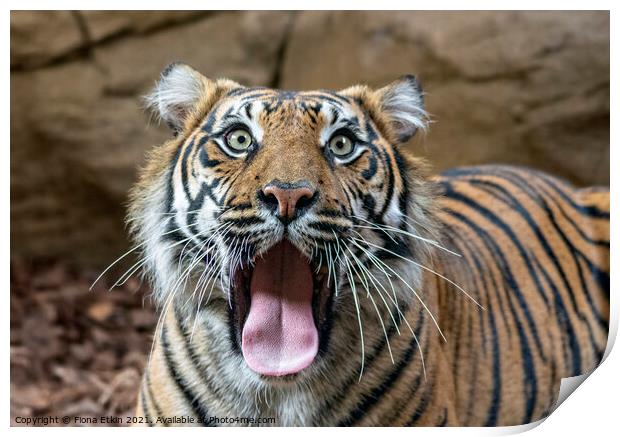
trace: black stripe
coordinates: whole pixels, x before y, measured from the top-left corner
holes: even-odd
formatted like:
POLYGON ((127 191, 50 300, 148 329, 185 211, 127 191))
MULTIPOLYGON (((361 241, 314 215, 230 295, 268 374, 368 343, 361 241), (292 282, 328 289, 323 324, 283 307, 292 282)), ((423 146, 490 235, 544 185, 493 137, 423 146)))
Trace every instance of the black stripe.
MULTIPOLYGON (((484 181, 484 185, 490 186, 504 193, 510 200, 509 206, 513 207, 527 222, 536 235, 538 240, 542 245, 547 255, 554 265, 564 285, 565 290, 569 295, 573 309, 576 315, 587 327, 591 341, 594 343, 594 336, 591 327, 586 318, 582 313, 576 301, 574 290, 570 283, 562 266, 553 252, 547 240, 529 213, 515 198, 502 187, 488 181, 484 181)), ((568 239, 556 221, 553 214, 547 204, 535 194, 529 195, 546 213, 547 217, 566 246, 566 248, 572 255, 573 261, 580 272, 580 267, 575 253, 583 254, 576 249, 568 239)), ((555 298, 555 303, 556 311, 560 311, 560 318, 567 321, 564 327, 569 330, 568 335, 573 337, 574 331, 562 299, 556 289, 557 296, 555 298)), ((588 299, 591 309, 601 327, 605 328, 605 321, 598 312, 590 298, 587 285, 580 274, 581 284, 581 289, 588 299)), ((578 344, 571 342, 571 348, 576 346, 576 349, 572 349, 573 361, 573 375, 578 375, 582 373, 581 366, 580 349, 578 344)), ((520 181, 523 185, 528 186, 527 182, 520 181)), ((482 184, 482 181, 471 181, 482 184)), ((543 270, 542 265, 538 267, 543 270)), ((546 272, 542 272, 547 276, 546 272)), ((534 257, 531 258, 536 261, 534 257)))
MULTIPOLYGON (((517 180, 516 184, 529 188, 530 197, 539 202, 544 209, 553 225, 565 243, 573 253, 573 256, 577 262, 577 256, 583 257, 587 263, 592 272, 595 276, 599 285, 605 289, 609 290, 609 273, 601 270, 596 266, 565 237, 565 234, 555 219, 555 215, 553 214, 545 201, 538 198, 535 193, 537 192, 535 188, 531 187, 528 181, 524 179, 518 174, 514 174, 517 180)), ((609 240, 591 240, 592 243, 599 244, 609 247, 609 240)), ((561 204, 554 199, 555 204, 559 206, 563 214, 566 214, 561 207, 561 204)), ((577 312, 577 305, 573 298, 572 304, 577 312)), ((582 281, 582 286, 585 291, 587 288, 584 281, 582 281)), ((580 229, 575 223, 576 229, 580 229)), ((546 190, 544 194, 548 194, 546 190)), ((589 293, 586 294, 589 298, 589 293)))
POLYGON ((334 231, 338 233, 344 233, 348 231, 349 227, 336 224, 329 222, 320 222, 316 221, 308 224, 308 227, 319 231, 326 232, 330 232, 334 231))
POLYGON ((144 418, 149 427, 152 427, 153 425, 150 412, 148 408, 144 391, 144 385, 142 385, 140 392, 141 403, 143 412, 144 414, 144 418))
MULTIPOLYGON (((410 188, 410 183, 409 179, 408 170, 405 160, 395 147, 393 151, 395 158, 396 166, 398 170, 402 183, 403 188, 399 196, 399 207, 401 212, 406 216, 408 216, 408 208, 410 188)), ((407 230, 407 224, 404 216, 402 219, 400 228, 405 231, 407 230)))
POLYGON ((221 161, 216 159, 210 159, 207 149, 205 145, 210 138, 207 136, 203 136, 197 145, 200 149, 199 154, 199 160, 201 164, 204 168, 212 168, 222 163, 221 161))
POLYGON ((610 219, 610 212, 598 209, 597 207, 591 206, 579 205, 567 194, 560 188, 556 181, 547 175, 541 173, 541 178, 555 191, 574 209, 584 215, 595 218, 610 219))
POLYGON ((192 199, 189 188, 188 176, 187 163, 188 158, 193 148, 194 144, 194 138, 192 138, 188 146, 187 145, 181 161, 181 169, 182 183, 184 191, 188 200, 192 199))
POLYGON ((383 223, 383 218, 391 202, 394 191, 395 180, 394 173, 391 163, 391 160, 388 154, 385 150, 382 150, 382 154, 383 154, 387 172, 388 172, 387 192, 386 195, 385 202, 379 214, 383 223))
MULTIPOLYGON (((152 404, 154 408, 158 418, 163 417, 163 413, 155 398, 154 394, 152 390, 152 387, 150 379, 150 375, 148 371, 146 373, 146 381, 149 397, 152 404)), ((169 424, 164 421, 163 422, 163 426, 167 427, 168 425, 169 424)), ((153 425, 149 420, 149 426, 153 426, 153 425)))
MULTIPOLYGON (((217 399, 222 400, 226 399, 231 404, 237 400, 235 399, 230 399, 210 377, 210 375, 214 369, 210 369, 207 364, 201 361, 199 357, 199 353, 194 347, 191 342, 191 334, 187 332, 187 328, 182 321, 182 317, 177 306, 174 309, 176 323, 181 333, 184 348, 189 360, 197 374, 201 376, 201 381, 205 383, 207 390, 214 395, 217 399)), ((222 373, 219 366, 215 371, 218 373, 222 373)))
MULTIPOLYGON (((588 243, 593 245, 602 246, 606 248, 610 248, 610 240, 599 240, 593 239, 587 235, 586 235, 581 226, 580 226, 568 215, 563 206, 566 204, 559 202, 554 203, 564 219, 569 223, 574 231, 578 233, 580 237, 588 243)), ((541 189, 543 193, 552 198, 549 194, 548 190, 548 186, 541 185, 541 189)))
POLYGON ((226 94, 227 97, 235 97, 244 96, 244 95, 258 91, 260 91, 269 90, 265 87, 245 87, 241 86, 233 89, 226 94))
MULTIPOLYGON (((385 395, 398 380, 410 363, 415 351, 418 347, 418 344, 413 337, 409 343, 408 347, 399 361, 386 378, 383 379, 379 385, 374 387, 370 392, 362 395, 362 402, 343 419, 338 424, 338 426, 352 426, 361 419, 371 410, 373 406, 380 402, 385 395)), ((418 340, 422 338, 420 334, 424 324, 425 318, 422 316, 420 322, 414 331, 418 340)), ((425 346, 425 353, 428 346, 428 341, 425 346)))
POLYGON ((228 217, 224 218, 221 222, 223 224, 232 224, 240 227, 247 226, 263 224, 265 220, 257 216, 245 216, 243 217, 228 217))
MULTIPOLYGON (((497 426, 501 397, 502 382, 501 373, 501 356, 497 325, 495 319, 495 311, 491 306, 491 292, 497 294, 500 289, 496 283, 492 275, 489 275, 491 282, 491 288, 484 286, 481 288, 485 291, 486 303, 486 311, 478 311, 481 320, 486 315, 491 326, 492 344, 492 354, 493 384, 491 400, 486 419, 485 426, 497 426)), ((469 252, 468 258, 473 261, 477 272, 486 272, 477 253, 477 252, 464 237, 461 242, 469 252)), ((468 418, 471 417, 475 400, 470 396, 470 405, 468 411, 468 418)), ((510 326, 503 307, 500 311, 507 327, 510 326)), ((472 389, 476 387, 472 383, 472 389)))
MULTIPOLYGON (((486 176, 493 175, 506 178, 507 174, 520 175, 526 174, 531 178, 535 178, 545 183, 558 194, 575 210, 584 215, 596 218, 610 218, 610 213, 592 206, 579 205, 566 193, 562 189, 559 185, 560 182, 557 177, 552 177, 545 173, 527 167, 487 165, 486 166, 464 167, 452 169, 442 172, 441 176, 452 178, 464 176, 486 176)), ((569 187, 572 185, 562 181, 563 184, 569 187)))
POLYGON ((330 107, 330 111, 332 115, 332 117, 331 124, 333 125, 338 121, 339 117, 339 113, 337 109, 333 107, 330 107))
MULTIPOLYGON (((304 97, 312 99, 323 100, 327 101, 331 103, 341 109, 343 108, 343 104, 336 98, 335 99, 336 96, 323 95, 319 94, 304 94, 304 97)), ((350 103, 345 100, 346 104, 350 103)))
POLYGON ((253 120, 251 112, 252 106, 252 102, 249 102, 244 105, 245 113, 249 120, 253 120))
POLYGON ((167 327, 163 324, 161 336, 162 345, 165 361, 170 374, 173 380, 181 392, 188 404, 190 405, 195 416, 199 418, 204 426, 214 426, 210 420, 210 415, 206 408, 200 401, 197 394, 195 394, 186 381, 183 376, 179 373, 177 365, 173 358, 168 339, 167 327))
POLYGON ((413 415, 409 421, 406 426, 415 426, 418 421, 423 415, 426 411, 434 392, 433 388, 429 388, 423 393, 422 398, 415 411, 413 415))
POLYGON ((262 98, 268 97, 272 99, 276 99, 277 97, 273 90, 268 90, 265 92, 258 92, 258 93, 246 96, 244 96, 239 100, 243 103, 246 103, 255 100, 264 99, 262 98))
MULTIPOLYGON (((416 395, 418 390, 424 378, 423 372, 419 372, 410 388, 409 395, 404 399, 400 399, 398 403, 404 407, 404 406, 408 405, 412 398, 416 395)), ((381 419, 381 423, 386 424, 391 424, 396 422, 397 418, 401 415, 402 411, 401 409, 394 409, 391 415, 387 417, 381 419)), ((433 385, 435 381, 424 380, 425 385, 433 385)))
POLYGON ((174 177, 174 172, 181 154, 183 143, 180 143, 177 148, 173 157, 171 165, 169 169, 168 183, 166 189, 167 190, 166 197, 166 207, 165 212, 168 213, 172 212, 174 201, 174 185, 173 181, 174 177))
MULTIPOLYGON (((455 191, 451 185, 446 184, 445 196, 460 202, 476 211, 492 223, 501 229, 518 250, 523 261, 526 265, 529 273, 535 283, 540 295, 544 295, 544 289, 541 285, 538 275, 532 265, 530 256, 523 246, 520 240, 510 226, 489 209, 474 199, 462 193, 455 191)), ((526 300, 509 268, 509 264, 502 254, 503 265, 502 263, 503 270, 510 271, 509 279, 509 285, 517 292, 517 297, 531 329, 538 350, 544 362, 546 359, 546 355, 538 334, 538 330, 533 319, 526 300)), ((481 235, 482 231, 486 236, 490 235, 471 221, 467 221, 481 230, 476 234, 481 235)), ((500 253, 499 246, 495 246, 500 253)), ((463 214, 458 214, 462 217, 465 218, 463 214)))
POLYGON ((569 316, 564 305, 562 297, 553 281, 547 272, 543 269, 538 260, 533 257, 533 261, 537 264, 553 294, 554 298, 554 306, 558 322, 565 334, 563 338, 568 340, 571 353, 572 372, 571 376, 581 375, 581 350, 576 335, 575 329, 574 329, 569 316))
MULTIPOLYGON (((368 158, 368 168, 364 169, 361 174, 362 176, 365 180, 369 180, 373 177, 374 177, 377 172, 377 160, 373 152, 368 158)), ((348 164, 351 164, 361 157, 364 154, 360 154, 356 160, 352 161, 348 164)))
MULTIPOLYGON (((370 354, 366 355, 365 364, 365 368, 371 368, 376 360, 386 351, 388 342, 392 339, 394 335, 402 329, 403 319, 401 319, 398 326, 390 322, 389 326, 387 329, 387 339, 382 339, 377 342, 370 354)), ((318 409, 321 415, 325 412, 331 412, 336 410, 335 406, 341 403, 345 398, 350 388, 358 384, 358 379, 357 375, 351 375, 340 388, 333 397, 326 399, 322 406, 318 409)), ((407 312, 407 308, 402 308, 401 310, 405 315, 407 312)), ((313 423, 318 421, 319 419, 315 416, 313 423)))
MULTIPOLYGON (((461 213, 450 209, 445 209, 446 212, 467 224, 478 234, 485 244, 498 259, 502 268, 502 274, 508 286, 508 289, 514 291, 524 313, 528 321, 528 325, 535 339, 537 339, 537 330, 521 291, 518 287, 505 256, 493 238, 483 229, 461 213)), ((517 332, 519 336, 522 359, 523 359, 523 374, 524 396, 526 400, 524 420, 520 423, 531 423, 536 400, 538 384, 536 374, 535 365, 525 332, 520 320, 516 313, 511 301, 509 301, 514 321, 517 326, 517 332)))

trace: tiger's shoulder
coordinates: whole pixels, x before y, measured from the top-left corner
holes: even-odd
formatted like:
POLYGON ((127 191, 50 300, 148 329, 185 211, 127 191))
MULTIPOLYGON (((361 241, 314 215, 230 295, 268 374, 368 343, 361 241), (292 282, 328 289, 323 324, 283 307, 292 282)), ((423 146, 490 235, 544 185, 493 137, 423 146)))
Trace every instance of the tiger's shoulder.
POLYGON ((609 272, 610 206, 610 196, 608 187, 591 187, 579 188, 562 179, 533 168, 503 165, 482 165, 448 170, 433 178, 437 185, 438 199, 438 218, 447 234, 454 233, 465 226, 479 235, 494 239, 507 238, 513 241, 516 247, 522 246, 528 248, 538 242, 549 242, 548 247, 559 246, 562 241, 592 255, 603 270, 609 272))
POLYGON ((437 184, 440 196, 446 199, 459 199, 467 203, 473 202, 475 198, 480 198, 484 192, 489 193, 496 199, 506 201, 512 197, 518 200, 527 197, 536 202, 562 203, 567 207, 592 219, 610 220, 610 201, 609 188, 602 186, 576 187, 568 181, 540 170, 524 166, 502 165, 480 165, 454 168, 443 172, 433 178, 437 184))

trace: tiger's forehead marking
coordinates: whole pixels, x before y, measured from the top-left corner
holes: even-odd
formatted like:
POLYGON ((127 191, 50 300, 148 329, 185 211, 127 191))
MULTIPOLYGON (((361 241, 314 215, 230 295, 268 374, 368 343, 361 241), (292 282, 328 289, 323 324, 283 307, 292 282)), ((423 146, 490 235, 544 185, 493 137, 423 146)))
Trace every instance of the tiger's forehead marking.
POLYGON ((258 87, 254 88, 241 88, 230 91, 218 104, 213 110, 203 129, 217 131, 221 125, 229 124, 235 120, 248 126, 257 140, 261 142, 265 129, 278 125, 292 127, 305 117, 320 129, 319 138, 321 144, 325 144, 333 133, 341 128, 347 127, 360 132, 367 130, 365 123, 359 123, 365 116, 363 109, 352 99, 327 90, 307 91, 287 91, 258 87))

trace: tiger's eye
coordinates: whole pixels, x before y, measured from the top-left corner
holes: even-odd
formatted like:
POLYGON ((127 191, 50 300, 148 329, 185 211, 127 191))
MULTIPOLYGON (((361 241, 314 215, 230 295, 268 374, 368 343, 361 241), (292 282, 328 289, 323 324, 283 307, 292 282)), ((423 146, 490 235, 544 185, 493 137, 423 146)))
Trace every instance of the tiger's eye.
POLYGON ((353 144, 350 138, 344 135, 336 135, 331 139, 329 143, 329 147, 332 153, 336 156, 343 156, 347 155, 351 153, 353 149, 353 144))
POLYGON ((247 130, 243 129, 236 129, 227 135, 226 138, 227 145, 233 149, 239 151, 244 151, 248 149, 252 144, 252 138, 250 134, 247 130))

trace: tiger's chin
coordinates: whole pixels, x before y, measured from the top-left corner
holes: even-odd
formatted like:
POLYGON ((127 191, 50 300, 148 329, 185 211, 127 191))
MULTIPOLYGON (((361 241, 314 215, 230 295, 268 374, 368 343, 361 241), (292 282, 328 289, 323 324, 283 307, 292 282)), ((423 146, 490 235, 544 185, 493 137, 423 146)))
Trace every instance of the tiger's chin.
POLYGON ((256 257, 250 265, 240 268, 234 273, 231 292, 231 309, 229 313, 229 320, 234 340, 241 351, 246 365, 263 379, 278 382, 295 381, 309 368, 326 348, 330 334, 333 294, 326 265, 319 266, 303 254, 285 237, 261 255, 256 257))

